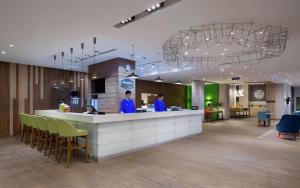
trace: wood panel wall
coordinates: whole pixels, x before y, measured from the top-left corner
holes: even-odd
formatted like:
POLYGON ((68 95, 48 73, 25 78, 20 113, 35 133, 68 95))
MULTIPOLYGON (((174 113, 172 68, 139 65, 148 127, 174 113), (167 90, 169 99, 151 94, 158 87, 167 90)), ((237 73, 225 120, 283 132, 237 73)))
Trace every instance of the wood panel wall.
POLYGON ((151 81, 140 80, 136 80, 136 105, 137 107, 141 107, 141 93, 157 94, 161 93, 164 94, 167 107, 174 106, 181 106, 182 108, 186 108, 186 102, 185 104, 186 99, 185 92, 185 86, 183 85, 178 85, 166 83, 158 83, 151 81))
POLYGON ((0 62, 0 112, 1 116, 0 121, 0 136, 17 135, 21 133, 21 127, 19 117, 19 113, 23 112, 33 114, 36 109, 51 109, 51 91, 54 85, 59 86, 65 85, 64 86, 73 90, 79 90, 81 94, 81 106, 83 106, 88 98, 87 85, 88 76, 84 73, 41 67, 37 66, 25 65, 4 62, 0 62), (80 80, 81 76, 85 78, 85 80, 80 80), (71 78, 75 82, 70 82, 71 78))

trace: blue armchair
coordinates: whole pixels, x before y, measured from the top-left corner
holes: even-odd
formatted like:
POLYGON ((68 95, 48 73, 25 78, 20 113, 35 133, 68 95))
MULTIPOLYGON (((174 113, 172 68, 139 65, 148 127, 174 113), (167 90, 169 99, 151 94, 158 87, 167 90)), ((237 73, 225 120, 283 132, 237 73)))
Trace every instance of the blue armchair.
POLYGON ((280 121, 276 126, 276 128, 279 133, 278 132, 278 137, 281 137, 279 136, 284 135, 284 138, 287 135, 293 136, 295 140, 298 134, 299 136, 300 124, 300 116, 298 115, 283 115, 280 121))
POLYGON ((265 110, 266 111, 261 111, 257 113, 257 120, 258 118, 257 126, 261 126, 262 125, 261 123, 263 122, 263 126, 270 126, 271 116, 271 111, 265 110))

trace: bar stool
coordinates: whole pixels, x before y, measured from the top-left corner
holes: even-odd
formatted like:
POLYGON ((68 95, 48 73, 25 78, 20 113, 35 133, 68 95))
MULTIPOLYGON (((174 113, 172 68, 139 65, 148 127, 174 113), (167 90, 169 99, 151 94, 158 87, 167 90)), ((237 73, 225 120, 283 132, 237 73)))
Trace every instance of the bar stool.
POLYGON ((46 151, 49 146, 49 151, 48 156, 49 158, 51 154, 54 149, 56 158, 55 159, 57 160, 58 152, 59 136, 58 127, 58 123, 60 123, 56 120, 58 119, 52 118, 47 117, 47 122, 49 134, 49 138, 48 142, 46 146, 45 154, 46 156, 46 151))
POLYGON ((59 151, 59 163, 61 160, 63 150, 67 150, 67 160, 66 158, 67 167, 69 166, 71 155, 71 151, 75 150, 84 149, 84 151, 85 161, 88 162, 88 131, 86 130, 78 129, 73 126, 70 122, 63 120, 57 120, 59 123, 58 129, 60 138, 59 151), (83 138, 84 140, 83 145, 80 145, 77 141, 78 138, 83 138))
POLYGON ((31 147, 34 148, 39 138, 38 139, 39 135, 39 127, 38 116, 34 115, 28 115, 28 120, 31 126, 31 147))
POLYGON ((46 146, 49 140, 48 141, 49 136, 48 127, 48 123, 47 118, 41 116, 37 116, 37 120, 39 129, 38 136, 38 151, 42 152, 41 151, 45 148, 45 154, 47 149, 47 147, 46 146))
POLYGON ((27 114, 23 113, 20 113, 19 115, 22 127, 21 141, 22 143, 25 136, 25 144, 28 144, 30 135, 31 133, 31 126, 28 120, 29 119, 27 114))

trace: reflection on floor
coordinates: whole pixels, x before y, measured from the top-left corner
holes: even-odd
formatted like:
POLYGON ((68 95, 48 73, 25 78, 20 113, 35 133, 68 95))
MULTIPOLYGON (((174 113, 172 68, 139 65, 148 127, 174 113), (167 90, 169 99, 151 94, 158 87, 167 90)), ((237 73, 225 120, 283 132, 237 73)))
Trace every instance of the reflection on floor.
POLYGON ((233 188, 238 187, 250 188, 261 187, 267 187, 300 188, 300 143, 291 141, 259 138, 260 136, 273 129, 274 125, 270 127, 256 127, 255 119, 221 121, 210 123, 205 123, 204 133, 167 144, 122 156, 117 158, 87 164, 79 161, 72 161, 70 168, 65 168, 63 164, 57 164, 52 158, 48 158, 13 138, 0 138, 0 187, 99 187, 104 188, 125 187, 144 187, 168 187, 189 188, 210 187, 214 188, 225 187, 233 188))

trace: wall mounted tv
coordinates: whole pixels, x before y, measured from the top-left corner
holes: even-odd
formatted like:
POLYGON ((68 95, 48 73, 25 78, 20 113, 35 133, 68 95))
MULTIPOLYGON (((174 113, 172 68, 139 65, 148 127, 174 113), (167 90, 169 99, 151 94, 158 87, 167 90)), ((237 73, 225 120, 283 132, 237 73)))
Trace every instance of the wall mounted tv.
POLYGON ((105 93, 105 78, 100 78, 102 79, 95 79, 91 80, 91 93, 105 93))

